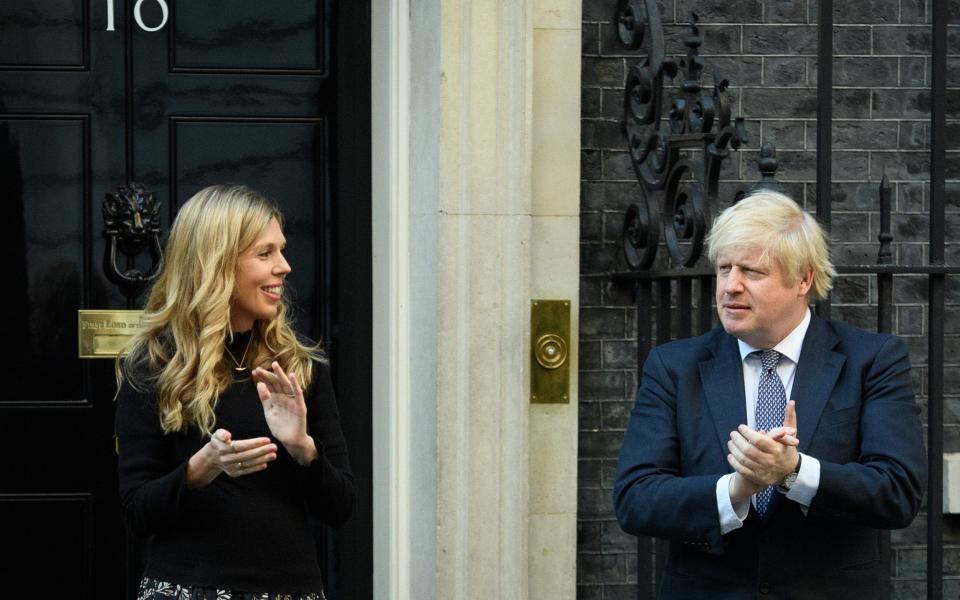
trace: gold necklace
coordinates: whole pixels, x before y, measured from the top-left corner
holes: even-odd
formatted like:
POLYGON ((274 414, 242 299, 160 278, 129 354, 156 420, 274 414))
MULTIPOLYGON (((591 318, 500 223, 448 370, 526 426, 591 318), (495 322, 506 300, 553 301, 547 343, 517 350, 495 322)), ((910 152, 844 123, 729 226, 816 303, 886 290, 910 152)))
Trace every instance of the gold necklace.
POLYGON ((234 369, 237 372, 242 372, 247 370, 247 367, 243 366, 243 361, 244 363, 252 338, 252 334, 249 338, 242 357, 240 361, 237 360, 226 344, 225 343, 224 348, 236 366, 234 369))

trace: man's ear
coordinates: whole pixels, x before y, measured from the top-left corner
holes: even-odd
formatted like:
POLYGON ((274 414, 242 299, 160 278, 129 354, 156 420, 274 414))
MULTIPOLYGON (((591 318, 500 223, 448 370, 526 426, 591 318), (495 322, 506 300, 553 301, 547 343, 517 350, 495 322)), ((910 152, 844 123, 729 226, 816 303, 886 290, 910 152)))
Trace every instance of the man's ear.
POLYGON ((809 293, 812 287, 813 283, 813 269, 808 269, 802 276, 799 282, 800 289, 799 290, 802 295, 805 295, 809 293))

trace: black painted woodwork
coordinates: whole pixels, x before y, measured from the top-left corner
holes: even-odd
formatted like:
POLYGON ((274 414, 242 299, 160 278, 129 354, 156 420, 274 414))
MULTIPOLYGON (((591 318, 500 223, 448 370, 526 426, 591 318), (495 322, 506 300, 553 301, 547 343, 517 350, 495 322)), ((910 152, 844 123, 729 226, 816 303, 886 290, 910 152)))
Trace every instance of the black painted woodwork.
MULTIPOLYGON (((6 549, 0 575, 5 597, 25 597, 42 581, 51 597, 124 598, 139 579, 140 542, 128 543, 119 515, 113 436, 114 386, 112 361, 77 359, 77 309, 129 308, 119 290, 105 278, 101 264, 105 244, 100 207, 105 194, 132 180, 155 192, 163 204, 161 226, 166 232, 179 206, 197 190, 212 183, 244 183, 273 196, 284 212, 298 329, 324 341, 332 357, 342 419, 361 496, 353 521, 336 533, 317 528, 330 599, 371 598, 372 555, 370 330, 370 43, 369 2, 222 0, 206 2, 168 2, 170 15, 164 29, 148 33, 134 23, 132 0, 114 0, 116 31, 106 31, 108 0, 4 0, 0 5, 0 184, 7 224, 2 239, 13 273, 4 305, 9 332, 0 398, 0 436, 10 450, 0 485, 0 516, 6 549)), ((157 1, 143 2, 142 20, 152 26, 162 19, 157 1)))

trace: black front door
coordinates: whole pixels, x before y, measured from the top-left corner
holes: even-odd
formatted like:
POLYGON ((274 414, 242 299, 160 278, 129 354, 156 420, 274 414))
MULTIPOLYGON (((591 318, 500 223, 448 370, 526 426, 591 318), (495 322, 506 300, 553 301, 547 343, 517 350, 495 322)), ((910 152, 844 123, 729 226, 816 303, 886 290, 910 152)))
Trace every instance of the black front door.
POLYGON ((12 452, 0 484, 0 523, 4 529, 5 559, 0 567, 0 590, 11 597, 124 598, 138 576, 137 554, 129 550, 119 517, 113 438, 113 366, 109 360, 78 360, 77 310, 139 308, 142 297, 130 303, 103 274, 103 195, 132 180, 144 184, 163 204, 161 226, 166 232, 179 206, 197 190, 212 183, 245 183, 275 198, 285 215, 298 330, 325 341, 333 359, 344 424, 363 499, 353 522, 341 534, 319 533, 332 598, 370 597, 369 434, 369 277, 369 30, 367 2, 227 0, 4 0, 0 5, 0 187, 4 200, 4 236, 14 268, 5 305, 10 326, 0 405, 0 435, 12 452))

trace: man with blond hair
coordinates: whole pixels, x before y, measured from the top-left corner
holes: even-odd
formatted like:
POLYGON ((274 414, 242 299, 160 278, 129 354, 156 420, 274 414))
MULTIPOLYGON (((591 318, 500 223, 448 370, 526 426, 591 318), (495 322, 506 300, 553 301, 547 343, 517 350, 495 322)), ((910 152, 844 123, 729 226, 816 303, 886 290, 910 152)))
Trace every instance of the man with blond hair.
POLYGON ((708 239, 709 257, 716 270, 716 303, 722 327, 704 335, 655 347, 646 361, 617 468, 614 496, 617 518, 627 533, 668 538, 671 547, 659 585, 660 599, 772 599, 889 598, 888 529, 907 527, 919 510, 926 483, 926 465, 922 431, 913 392, 906 344, 894 336, 870 333, 842 323, 816 318, 809 308, 811 301, 827 297, 834 275, 825 235, 815 219, 784 194, 763 190, 747 196, 717 217, 708 239))

